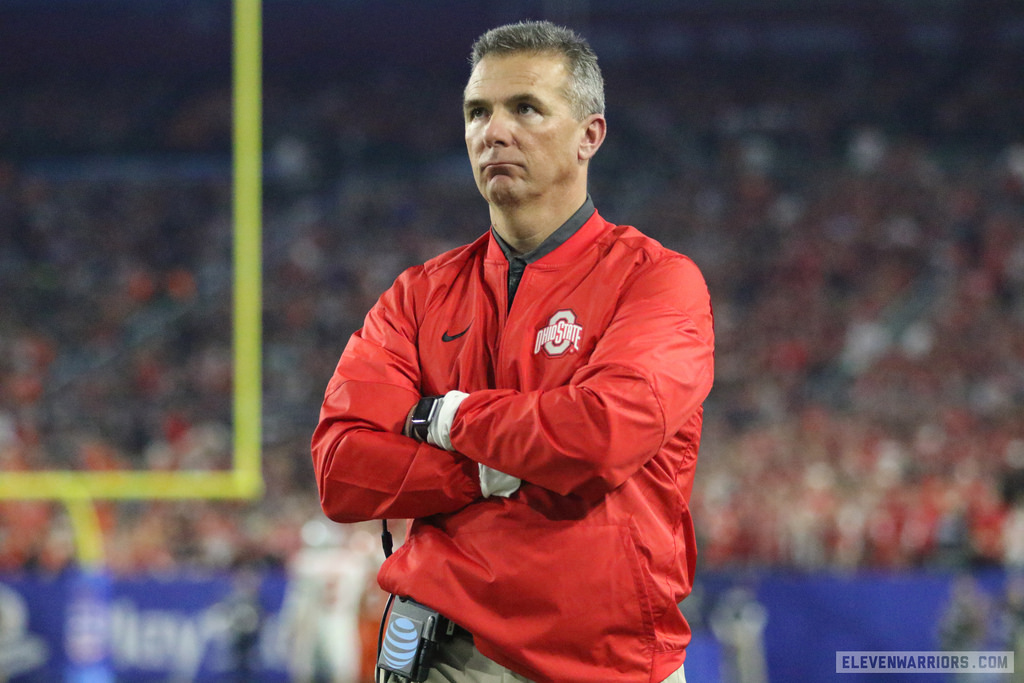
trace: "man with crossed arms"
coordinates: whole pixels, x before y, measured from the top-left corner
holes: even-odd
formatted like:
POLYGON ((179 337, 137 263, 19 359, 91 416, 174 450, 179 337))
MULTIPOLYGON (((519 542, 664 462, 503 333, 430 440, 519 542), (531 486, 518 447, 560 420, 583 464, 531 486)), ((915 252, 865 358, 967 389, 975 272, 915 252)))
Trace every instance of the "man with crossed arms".
POLYGON ((609 223, 596 212, 587 187, 587 169, 606 136, 603 81, 596 57, 583 37, 547 22, 525 22, 492 29, 475 42, 463 107, 467 150, 478 188, 490 207, 491 228, 478 239, 405 271, 379 299, 349 341, 327 388, 312 449, 322 508, 336 522, 402 518, 413 519, 403 545, 384 563, 377 580, 386 591, 426 604, 460 626, 457 635, 441 647, 427 681, 684 682, 683 663, 691 632, 677 605, 691 590, 697 553, 689 507, 702 423, 702 404, 713 382, 713 326, 708 290, 696 264, 628 226, 609 223))

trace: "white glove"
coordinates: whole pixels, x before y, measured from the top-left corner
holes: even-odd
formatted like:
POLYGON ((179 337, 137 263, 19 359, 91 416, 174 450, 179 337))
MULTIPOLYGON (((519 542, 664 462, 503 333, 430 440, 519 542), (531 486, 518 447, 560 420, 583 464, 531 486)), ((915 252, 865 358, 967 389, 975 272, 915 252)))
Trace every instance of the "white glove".
POLYGON ((484 497, 488 497, 492 495, 503 497, 508 497, 518 489, 521 483, 520 479, 478 463, 481 490, 484 497))

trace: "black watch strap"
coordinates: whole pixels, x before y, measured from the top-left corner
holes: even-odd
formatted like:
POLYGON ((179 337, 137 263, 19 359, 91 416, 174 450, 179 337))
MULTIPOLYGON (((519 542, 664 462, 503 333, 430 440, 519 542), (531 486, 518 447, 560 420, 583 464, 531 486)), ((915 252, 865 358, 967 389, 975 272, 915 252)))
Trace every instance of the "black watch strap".
POLYGON ((420 399, 413 410, 410 420, 409 431, 410 436, 421 442, 427 441, 427 436, 430 424, 434 418, 440 405, 442 396, 428 396, 420 399))

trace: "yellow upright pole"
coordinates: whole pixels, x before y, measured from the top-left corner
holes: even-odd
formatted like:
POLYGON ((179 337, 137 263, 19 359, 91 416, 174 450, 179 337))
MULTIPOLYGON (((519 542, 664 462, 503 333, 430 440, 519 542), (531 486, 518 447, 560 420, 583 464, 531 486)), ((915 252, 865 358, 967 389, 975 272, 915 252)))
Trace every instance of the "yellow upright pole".
POLYGON ((234 0, 233 70, 233 144, 234 166, 233 172, 234 250, 234 471, 240 488, 255 495, 262 489, 261 463, 262 317, 262 132, 261 123, 262 43, 261 0, 234 0))
POLYGON ((75 539, 77 564, 84 570, 101 570, 105 564, 105 557, 103 533, 95 505, 93 500, 83 496, 63 498, 63 502, 68 513, 75 539))

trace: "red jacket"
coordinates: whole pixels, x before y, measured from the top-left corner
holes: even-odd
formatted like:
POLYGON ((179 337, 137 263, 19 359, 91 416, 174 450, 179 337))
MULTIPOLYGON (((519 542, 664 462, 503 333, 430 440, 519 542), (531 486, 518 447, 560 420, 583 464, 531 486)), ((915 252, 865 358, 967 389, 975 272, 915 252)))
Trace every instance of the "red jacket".
POLYGON ((691 589, 696 553, 688 503, 697 459, 704 400, 714 379, 712 314, 706 285, 695 263, 629 227, 609 224, 596 213, 566 242, 526 268, 510 311, 507 305, 507 261, 491 234, 403 272, 367 315, 364 326, 351 337, 328 386, 312 448, 322 508, 339 523, 384 518, 414 518, 406 540, 380 570, 379 582, 386 591, 411 597, 440 611, 472 632, 479 652, 536 681, 660 681, 682 664, 691 633, 677 606, 691 589), (443 394, 453 388, 468 393, 451 426, 452 453, 400 435, 407 413, 421 395, 443 394), (509 498, 481 497, 477 462, 522 479, 521 488, 509 498))

